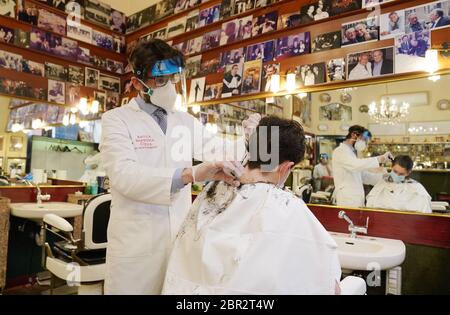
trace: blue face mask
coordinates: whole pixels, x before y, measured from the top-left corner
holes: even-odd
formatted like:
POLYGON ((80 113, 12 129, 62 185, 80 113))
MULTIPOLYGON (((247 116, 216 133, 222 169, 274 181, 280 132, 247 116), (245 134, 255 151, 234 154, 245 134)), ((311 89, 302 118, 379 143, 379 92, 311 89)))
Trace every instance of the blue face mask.
POLYGON ((407 176, 402 176, 398 175, 394 172, 390 172, 390 176, 393 182, 396 183, 403 183, 405 181, 406 177, 407 176))

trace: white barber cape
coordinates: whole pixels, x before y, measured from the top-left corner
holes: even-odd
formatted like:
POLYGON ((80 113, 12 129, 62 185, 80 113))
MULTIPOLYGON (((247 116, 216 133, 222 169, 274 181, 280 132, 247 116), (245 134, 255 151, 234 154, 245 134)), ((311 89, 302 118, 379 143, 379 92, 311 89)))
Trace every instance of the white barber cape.
POLYGON ((247 294, 263 295, 294 294, 335 294, 336 283, 340 281, 341 271, 337 253, 337 245, 328 233, 307 207, 301 199, 270 184, 261 183, 246 185, 237 189, 220 182, 217 187, 214 197, 210 198, 206 195, 211 183, 196 200, 178 235, 170 259, 164 286, 163 294, 180 295, 224 295, 247 294))
MULTIPOLYGON (((134 99, 129 104, 105 113, 102 118, 102 137, 100 149, 105 170, 110 179, 112 197, 111 214, 108 229, 108 242, 106 263, 105 294, 161 294, 167 262, 176 234, 192 203, 191 186, 187 185, 176 194, 171 195, 172 178, 177 168, 192 167, 192 158, 200 160, 224 159, 224 150, 233 148, 236 144, 213 136, 205 130, 199 121, 189 114, 170 110, 167 117, 167 131, 165 135, 160 127, 150 115, 142 111, 134 99)), ((245 150, 244 139, 239 146, 241 152, 236 154, 242 156, 245 150)))
POLYGON ((363 184, 374 185, 382 179, 383 174, 381 173, 370 172, 370 170, 374 170, 379 167, 379 163, 377 157, 362 159, 358 158, 350 146, 345 143, 341 143, 339 147, 334 150, 332 162, 334 182, 335 184, 335 195, 337 206, 360 207, 364 207, 365 203, 365 196, 363 184))
POLYGON ((424 187, 418 182, 410 179, 403 183, 393 183, 382 180, 373 188, 367 197, 367 207, 371 208, 390 209, 405 211, 409 211, 427 213, 432 213, 431 197, 424 187))

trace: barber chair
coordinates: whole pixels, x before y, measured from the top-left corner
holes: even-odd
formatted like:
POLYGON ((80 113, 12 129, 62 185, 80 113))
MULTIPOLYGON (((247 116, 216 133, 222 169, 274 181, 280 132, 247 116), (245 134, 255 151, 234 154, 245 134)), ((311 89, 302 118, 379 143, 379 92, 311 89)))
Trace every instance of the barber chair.
POLYGON ((328 186, 326 190, 324 191, 319 191, 311 194, 311 196, 310 203, 315 204, 319 204, 332 205, 333 203, 333 195, 335 188, 334 186, 328 186))
POLYGON ((439 212, 446 213, 450 211, 450 206, 448 202, 440 201, 432 201, 432 211, 435 212, 439 212))
POLYGON ((302 178, 300 182, 300 186, 294 187, 294 191, 293 191, 296 196, 302 199, 305 203, 309 203, 313 189, 312 182, 312 178, 308 178, 304 177, 306 178, 302 178))
POLYGON ((106 250, 107 244, 107 227, 109 222, 111 201, 111 194, 104 194, 93 197, 85 205, 83 213, 83 219, 82 236, 80 240, 73 239, 73 226, 63 218, 53 214, 44 215, 44 236, 46 253, 45 266, 48 271, 52 274, 50 294, 53 294, 54 290, 55 277, 66 281, 68 286, 77 286, 79 295, 99 295, 103 294, 103 284, 105 273, 106 250), (47 233, 53 233, 60 241, 54 242, 51 246, 47 239, 47 233))

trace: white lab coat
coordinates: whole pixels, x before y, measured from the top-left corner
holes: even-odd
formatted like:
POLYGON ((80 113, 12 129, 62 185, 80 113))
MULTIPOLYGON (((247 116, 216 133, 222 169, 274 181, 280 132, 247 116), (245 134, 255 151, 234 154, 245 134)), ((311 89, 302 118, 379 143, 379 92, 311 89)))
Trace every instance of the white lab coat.
POLYGON ((245 185, 241 188, 236 188, 220 183, 213 198, 208 198, 206 193, 211 185, 197 198, 179 233, 170 258, 163 293, 173 295, 238 295, 245 294, 268 295, 299 294, 335 294, 336 283, 340 282, 341 272, 336 243, 307 207, 303 201, 291 193, 264 183, 245 185))
POLYGON ((338 206, 359 207, 365 207, 365 196, 363 184, 374 185, 382 179, 383 174, 369 172, 369 170, 373 170, 379 167, 378 159, 375 157, 363 159, 358 158, 353 150, 346 143, 341 143, 339 147, 334 150, 332 163, 335 188, 335 197, 338 206))
POLYGON ((432 213, 431 197, 422 184, 413 180, 409 180, 405 183, 393 183, 382 180, 373 188, 367 197, 367 207, 372 208, 389 209, 426 213, 432 213))
POLYGON ((320 163, 314 167, 313 174, 313 176, 315 188, 316 190, 320 190, 322 185, 322 177, 331 177, 332 175, 332 169, 330 165, 324 165, 320 163))
MULTIPOLYGON (((192 158, 199 160, 223 159, 224 150, 232 147, 236 144, 214 136, 206 131, 199 121, 189 114, 181 112, 168 112, 167 131, 166 136, 152 117, 140 109, 134 98, 127 105, 107 112, 102 116, 102 138, 100 148, 105 169, 110 179, 112 197, 111 214, 108 229, 108 240, 105 281, 105 294, 160 294, 162 287, 168 256, 178 230, 192 203, 191 186, 187 185, 176 194, 171 194, 172 178, 177 168, 192 167, 192 158), (179 157, 180 152, 185 155, 179 157)), ((238 145, 238 155, 243 155, 245 148, 243 138, 238 145)))

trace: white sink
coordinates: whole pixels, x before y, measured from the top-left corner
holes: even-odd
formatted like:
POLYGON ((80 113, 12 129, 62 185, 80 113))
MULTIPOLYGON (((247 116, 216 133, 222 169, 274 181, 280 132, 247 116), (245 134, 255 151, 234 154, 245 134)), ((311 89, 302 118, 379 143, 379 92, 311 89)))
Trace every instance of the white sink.
POLYGON ((349 234, 333 233, 332 231, 331 235, 338 245, 338 254, 342 269, 355 270, 375 270, 373 269, 386 270, 401 265, 405 259, 406 248, 403 242, 399 240, 386 239, 373 237, 359 236, 356 239, 350 238, 349 234))
POLYGON ((64 218, 69 218, 78 216, 82 214, 83 210, 83 206, 71 203, 57 202, 51 202, 45 203, 40 204, 34 203, 13 203, 10 205, 11 209, 11 215, 22 218, 42 220, 46 214, 54 214, 60 216, 64 218))

